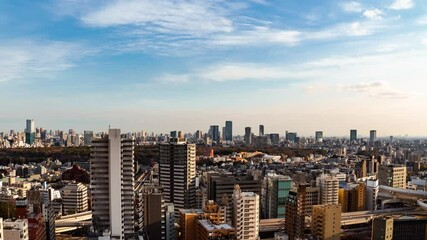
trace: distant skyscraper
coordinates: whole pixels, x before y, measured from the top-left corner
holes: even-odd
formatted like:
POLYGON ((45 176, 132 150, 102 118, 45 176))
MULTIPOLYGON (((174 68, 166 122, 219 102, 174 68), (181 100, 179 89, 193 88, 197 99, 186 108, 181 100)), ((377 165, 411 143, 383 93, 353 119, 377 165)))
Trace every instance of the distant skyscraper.
POLYGON ((90 146, 92 144, 93 136, 94 136, 93 131, 84 131, 84 145, 86 146, 90 146))
POLYGON ((26 121, 25 138, 26 140, 24 141, 28 144, 33 144, 35 140, 36 135, 35 122, 33 119, 27 119, 26 121))
POLYGON ((90 161, 91 169, 92 215, 93 213, 93 226, 99 233, 105 229, 111 230, 111 236, 122 239, 126 236, 134 234, 134 140, 131 138, 125 138, 125 136, 120 134, 120 129, 109 129, 109 134, 101 138, 93 140, 91 148, 91 157, 90 161))
POLYGON ((225 124, 225 134, 224 132, 225 139, 223 140, 228 141, 232 141, 233 133, 232 129, 233 127, 232 121, 226 121, 225 124))
POLYGON ((315 138, 316 142, 323 142, 323 131, 316 131, 315 134, 315 138))
POLYGON ((272 133, 274 134, 269 134, 270 140, 272 145, 278 145, 280 140, 280 137, 278 133, 272 133))
POLYGON ((35 127, 35 121, 32 119, 27 119, 26 122, 26 127, 25 132, 28 133, 33 133, 34 131, 34 134, 36 130, 35 127))
POLYGON ((264 134, 264 125, 259 125, 259 136, 263 136, 264 134))
POLYGON ((369 143, 372 147, 375 141, 376 141, 377 135, 377 131, 375 130, 371 130, 370 132, 370 136, 369 143))
POLYGON ((202 137, 202 131, 198 130, 195 132, 195 139, 197 140, 202 139, 203 135, 202 137))
POLYGON ((297 133, 295 132, 286 132, 286 140, 292 142, 296 142, 297 138, 297 133))
POLYGON ((353 142, 351 141, 356 141, 357 139, 357 130, 353 129, 354 130, 350 130, 350 141, 353 142))
POLYGON ((177 138, 178 136, 178 135, 177 131, 171 131, 170 133, 170 137, 173 138, 177 138))
POLYGON ((178 209, 185 208, 194 208, 195 204, 195 195, 196 165, 196 144, 187 144, 185 139, 172 138, 169 143, 161 143, 160 148, 159 179, 160 185, 163 189, 164 198, 166 203, 173 203, 177 213, 178 209))
POLYGON ((252 134, 251 129, 250 127, 246 127, 245 130, 244 140, 246 145, 251 145, 252 143, 252 134))
POLYGON ((210 128, 210 136, 211 140, 216 142, 218 145, 220 142, 220 137, 219 126, 217 125, 211 125, 210 128))

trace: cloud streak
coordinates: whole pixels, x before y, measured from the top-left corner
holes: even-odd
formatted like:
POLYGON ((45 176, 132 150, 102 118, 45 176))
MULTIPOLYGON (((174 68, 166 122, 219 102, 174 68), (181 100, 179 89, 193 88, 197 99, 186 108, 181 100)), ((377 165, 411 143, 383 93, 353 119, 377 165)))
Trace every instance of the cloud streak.
POLYGON ((62 42, 42 42, 44 43, 29 41, 17 41, 13 43, 3 43, 0 47, 0 82, 8 81, 25 78, 29 79, 44 76, 48 76, 53 73, 65 70, 73 66, 73 62, 81 55, 83 50, 79 45, 62 42))
MULTIPOLYGON (((266 20, 245 16, 242 11, 251 8, 250 3, 241 1, 232 2, 219 0, 211 1, 185 0, 161 0, 157 1, 145 0, 100 1, 94 0, 98 4, 85 0, 61 0, 66 4, 57 4, 58 12, 75 17, 86 27, 112 29, 117 41, 113 47, 119 52, 140 51, 147 51, 162 55, 196 54, 213 49, 230 48, 236 46, 248 47, 257 46, 261 47, 278 45, 288 47, 292 47, 308 41, 321 41, 334 40, 340 38, 351 38, 367 36, 374 34, 386 26, 385 21, 370 21, 374 20, 382 20, 383 12, 378 9, 366 10, 363 14, 367 18, 332 24, 320 28, 279 27, 266 20)), ((343 10, 349 12, 363 12, 361 4, 357 2, 350 2, 342 5, 343 10)), ((265 1, 254 0, 252 4, 269 4, 265 1)))
POLYGON ((414 4, 412 0, 395 0, 389 7, 390 9, 397 10, 405 10, 410 9, 414 7, 414 4))

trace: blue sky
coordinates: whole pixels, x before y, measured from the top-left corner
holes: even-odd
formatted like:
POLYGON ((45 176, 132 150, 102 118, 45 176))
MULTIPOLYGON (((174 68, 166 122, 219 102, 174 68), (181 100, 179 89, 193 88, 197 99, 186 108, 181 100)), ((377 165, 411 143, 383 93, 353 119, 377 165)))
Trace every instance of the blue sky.
POLYGON ((373 1, 319 0, 155 0, 63 0, 47 1, 2 0, 0 4, 0 119, 0 131, 24 128, 26 118, 35 118, 37 126, 50 129, 105 130, 109 125, 129 131, 142 130, 161 132, 177 129, 192 132, 198 129, 205 131, 212 124, 223 125, 225 120, 234 120, 235 133, 243 133, 244 127, 264 124, 267 132, 296 131, 303 135, 312 136, 315 130, 323 130, 326 135, 347 135, 350 128, 357 128, 361 134, 367 135, 370 129, 377 129, 379 135, 400 135, 425 136, 427 131, 427 99, 425 94, 427 87, 427 3, 423 0, 379 0, 373 1))

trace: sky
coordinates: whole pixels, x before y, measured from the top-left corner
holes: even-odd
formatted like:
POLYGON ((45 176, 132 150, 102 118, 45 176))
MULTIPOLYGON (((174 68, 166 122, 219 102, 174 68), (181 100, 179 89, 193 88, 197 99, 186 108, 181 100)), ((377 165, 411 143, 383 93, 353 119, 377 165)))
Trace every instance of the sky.
POLYGON ((199 129, 206 132, 210 125, 224 125, 225 120, 233 120, 235 134, 242 134, 246 126, 252 127, 256 134, 259 123, 265 125, 266 133, 282 133, 286 130, 313 137, 315 130, 323 130, 325 136, 347 136, 350 129, 358 129, 360 135, 368 135, 370 129, 376 129, 379 136, 396 135, 427 136, 427 4, 426 0, 368 0, 358 1, 336 0, 73 0, 1 0, 0 8, 0 131, 24 130, 26 118, 35 119, 36 126, 51 129, 65 129, 105 131, 109 126, 129 131, 167 132, 174 130, 193 132, 199 129))

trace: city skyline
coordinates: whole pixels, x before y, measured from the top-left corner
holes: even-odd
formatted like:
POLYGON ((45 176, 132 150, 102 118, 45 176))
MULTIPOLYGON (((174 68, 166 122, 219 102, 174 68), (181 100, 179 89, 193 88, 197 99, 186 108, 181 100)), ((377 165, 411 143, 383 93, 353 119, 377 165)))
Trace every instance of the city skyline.
POLYGON ((320 6, 317 1, 268 1, 264 0, 216 1, 165 0, 161 1, 86 1, 82 0, 33 2, 8 0, 0 2, 0 101, 3 112, 0 122, 1 131, 12 129, 22 129, 21 119, 33 118, 43 125, 53 129, 74 128, 82 131, 86 129, 102 130, 109 125, 129 130, 148 129, 158 132, 166 132, 178 128, 188 132, 233 119, 237 135, 248 125, 255 129, 260 124, 266 125, 266 132, 282 132, 286 129, 310 136, 317 130, 323 130, 325 135, 348 136, 348 129, 356 129, 364 136, 372 129, 377 129, 380 136, 396 135, 427 136, 427 126, 422 122, 427 116, 427 97, 422 89, 427 89, 427 71, 424 67, 427 63, 426 4, 420 0, 343 1, 323 1, 320 6))
MULTIPOLYGON (((357 129, 349 129, 346 135, 331 135, 331 134, 324 136, 324 131, 318 129, 313 132, 306 134, 293 130, 288 129, 276 132, 273 131, 264 133, 264 125, 260 124, 257 126, 262 130, 264 134, 278 134, 282 137, 286 137, 286 133, 295 134, 299 137, 309 137, 317 140, 325 138, 341 138, 358 139, 365 138, 371 142, 375 141, 377 137, 382 138, 396 137, 399 138, 426 138, 427 136, 412 136, 404 135, 406 136, 396 135, 377 135, 377 129, 369 129, 366 134, 362 130, 362 132, 357 129)), ((191 134, 196 135, 200 132, 203 134, 207 134, 212 140, 212 128, 216 129, 217 133, 219 139, 227 141, 231 139, 224 139, 225 136, 223 131, 227 131, 227 123, 231 123, 231 129, 230 133, 232 137, 237 136, 244 137, 249 133, 259 137, 259 133, 252 131, 253 127, 244 127, 243 131, 237 130, 233 127, 234 123, 230 120, 226 120, 223 125, 211 125, 203 128, 186 131, 179 129, 173 129, 162 132, 158 132, 147 129, 141 129, 125 130, 124 133, 135 133, 143 131, 149 134, 167 134, 175 137, 180 131, 184 134, 191 134), (221 126, 223 126, 221 131, 219 130, 221 126)), ((84 130, 72 128, 68 128, 56 129, 43 126, 37 126, 34 119, 26 119, 26 125, 23 131, 16 129, 0 130, 0 133, 9 134, 11 131, 27 133, 35 133, 36 129, 42 129, 48 131, 62 131, 66 132, 71 130, 76 134, 86 134, 86 132, 93 134, 96 133, 106 133, 107 130, 112 128, 111 124, 107 128, 103 128, 99 130, 89 129, 84 129, 84 130), (32 129, 31 132, 27 132, 30 125, 32 129)))

